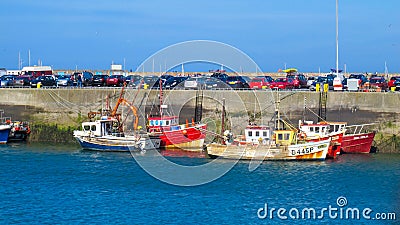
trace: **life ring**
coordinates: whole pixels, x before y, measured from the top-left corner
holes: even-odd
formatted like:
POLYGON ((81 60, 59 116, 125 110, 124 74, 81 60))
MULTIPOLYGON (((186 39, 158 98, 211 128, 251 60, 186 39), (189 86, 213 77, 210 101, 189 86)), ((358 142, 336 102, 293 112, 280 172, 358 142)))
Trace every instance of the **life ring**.
POLYGON ((263 139, 262 142, 263 145, 267 145, 267 139, 263 139))
POLYGON ((299 139, 300 140, 304 140, 308 137, 307 136, 305 132, 303 132, 299 133, 299 137, 298 135, 299 139))

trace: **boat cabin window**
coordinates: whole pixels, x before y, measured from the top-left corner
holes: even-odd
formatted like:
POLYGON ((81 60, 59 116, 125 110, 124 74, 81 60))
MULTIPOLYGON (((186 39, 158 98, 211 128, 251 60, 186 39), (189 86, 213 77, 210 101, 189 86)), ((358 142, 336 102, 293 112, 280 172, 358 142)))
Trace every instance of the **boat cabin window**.
POLYGON ((248 131, 248 136, 251 137, 252 135, 252 131, 248 131))
POLYGON ((290 140, 290 133, 282 133, 284 134, 280 133, 276 136, 279 138, 277 139, 281 141, 284 140, 285 141, 290 140))
POLYGON ((90 126, 89 125, 85 125, 84 127, 83 125, 83 129, 86 131, 89 131, 90 130, 90 126))
POLYGON ((91 131, 96 131, 96 125, 92 125, 91 127, 91 131))
POLYGON ((166 122, 166 126, 169 126, 170 125, 170 121, 168 119, 166 122))
POLYGON ((267 132, 265 131, 263 131, 263 137, 267 137, 267 132))
POLYGON ((317 133, 321 132, 320 131, 319 127, 315 127, 315 132, 317 133))
POLYGON ((314 127, 310 127, 310 132, 314 132, 314 127))
POLYGON ((260 136, 259 131, 256 131, 255 137, 256 135, 256 137, 260 136))

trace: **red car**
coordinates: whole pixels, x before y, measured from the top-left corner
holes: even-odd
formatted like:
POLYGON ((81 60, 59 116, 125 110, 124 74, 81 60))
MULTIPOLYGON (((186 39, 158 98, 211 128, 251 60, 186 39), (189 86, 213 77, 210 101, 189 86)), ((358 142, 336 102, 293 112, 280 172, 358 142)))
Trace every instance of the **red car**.
POLYGON ((251 89, 262 89, 269 88, 270 84, 270 83, 274 81, 271 76, 260 76, 253 78, 249 83, 249 85, 251 89))
POLYGON ((306 88, 307 86, 307 78, 302 74, 289 74, 285 77, 293 79, 294 83, 294 87, 297 88, 306 88))
POLYGON ((396 81, 400 81, 400 76, 395 76, 391 77, 388 83, 388 87, 390 88, 392 87, 396 87, 396 81))
POLYGON ((106 85, 109 86, 123 86, 123 85, 125 81, 125 77, 122 75, 112 75, 108 77, 106 81, 106 85))
POLYGON ((373 76, 375 77, 371 77, 369 81, 370 85, 370 88, 379 88, 383 91, 387 91, 388 87, 388 84, 386 80, 383 76, 373 76))
POLYGON ((270 88, 273 89, 293 89, 295 87, 294 80, 290 78, 276 78, 275 81, 270 84, 270 88))

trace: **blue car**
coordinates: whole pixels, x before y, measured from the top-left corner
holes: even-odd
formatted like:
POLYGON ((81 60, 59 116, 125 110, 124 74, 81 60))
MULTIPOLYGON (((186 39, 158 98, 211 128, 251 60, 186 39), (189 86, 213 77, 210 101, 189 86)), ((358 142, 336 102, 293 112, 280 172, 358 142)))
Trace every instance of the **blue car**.
POLYGON ((1 83, 0 84, 1 87, 5 87, 12 86, 15 78, 14 76, 4 75, 6 76, 2 76, 0 79, 1 83))

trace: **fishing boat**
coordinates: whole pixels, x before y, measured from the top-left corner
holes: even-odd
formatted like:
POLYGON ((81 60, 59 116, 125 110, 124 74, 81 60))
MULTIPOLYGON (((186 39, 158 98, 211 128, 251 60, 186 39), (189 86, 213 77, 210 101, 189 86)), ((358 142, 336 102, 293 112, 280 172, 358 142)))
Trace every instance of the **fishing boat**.
POLYGON ((140 131, 138 125, 138 109, 131 103, 124 98, 124 94, 125 86, 121 90, 120 95, 112 111, 109 110, 108 98, 107 97, 106 109, 98 112, 89 112, 88 117, 91 121, 82 123, 82 130, 75 130, 73 134, 83 149, 102 151, 140 151, 156 149, 160 148, 161 139, 156 135, 149 134, 146 132, 140 131), (117 112, 120 105, 128 106, 134 117, 133 128, 133 132, 130 134, 124 132, 122 116, 117 112), (100 115, 100 119, 92 121, 97 115, 100 115))
POLYGON ((117 119, 110 117, 104 116, 99 120, 92 122, 82 122, 82 130, 78 130, 74 131, 74 136, 77 140, 83 149, 91 150, 104 151, 139 151, 155 149, 159 148, 160 144, 160 140, 158 137, 149 135, 145 133, 137 133, 132 135, 128 135, 118 129, 119 125, 119 121, 117 119))
POLYGON ((259 143, 250 142, 245 145, 237 145, 226 143, 225 144, 213 143, 207 145, 207 153, 210 158, 223 158, 232 159, 255 160, 325 160, 327 155, 330 144, 330 138, 318 141, 301 141, 297 139, 297 129, 281 130, 275 130, 272 139, 263 139, 260 135, 260 137, 255 136, 256 132, 262 132, 264 131, 255 129, 251 131, 255 139, 259 139, 259 143))
POLYGON ((370 153, 373 142, 375 135, 375 131, 369 131, 365 130, 365 128, 374 124, 363 124, 347 126, 347 122, 328 122, 330 125, 330 129, 334 132, 340 130, 346 130, 345 134, 344 132, 341 148, 341 153, 370 153))
POLYGON ((8 141, 9 134, 11 130, 11 125, 7 124, 0 124, 0 144, 6 144, 8 141))
POLYGON ((203 151, 204 140, 206 136, 203 131, 207 128, 206 124, 196 123, 195 122, 183 124, 179 124, 179 116, 162 116, 160 117, 148 117, 148 132, 153 135, 157 135, 161 139, 161 143, 160 147, 165 148, 178 148, 183 150, 194 151, 203 151))
POLYGON ((9 140, 7 141, 11 142, 26 141, 29 136, 31 132, 30 127, 28 122, 20 121, 11 121, 10 124, 11 125, 11 129, 9 135, 9 140))
POLYGON ((192 119, 191 124, 187 119, 185 124, 179 124, 179 117, 168 111, 168 105, 163 103, 163 93, 161 80, 160 78, 159 109, 156 113, 147 117, 147 132, 153 135, 158 135, 161 141, 160 147, 164 149, 177 149, 187 151, 203 151, 204 147, 204 141, 206 137, 206 133, 207 125, 201 122, 202 106, 203 95, 199 89, 196 93, 196 104, 194 116, 192 119))
POLYGON ((231 140, 230 135, 225 135, 229 133, 229 132, 224 131, 224 136, 222 143, 212 143, 206 146, 207 153, 210 158, 219 158, 253 160, 321 160, 325 160, 330 146, 331 138, 329 137, 325 139, 309 141, 299 138, 299 131, 292 125, 280 118, 279 107, 279 100, 277 100, 275 129, 270 129, 264 125, 258 126, 249 124, 245 130, 245 142, 243 143, 231 140))

